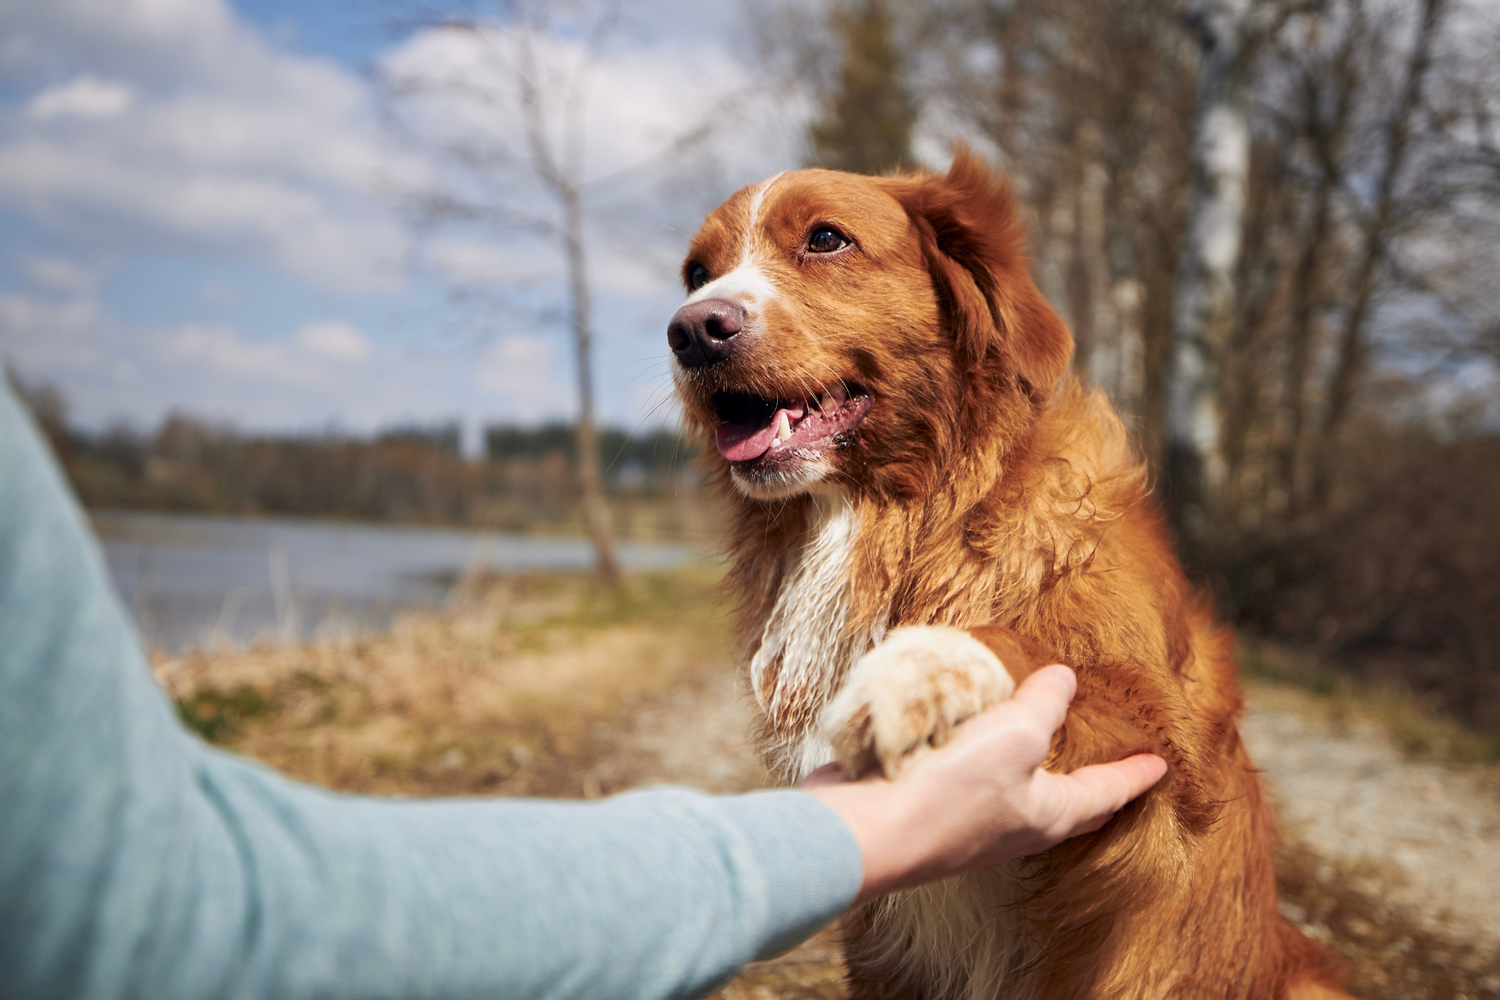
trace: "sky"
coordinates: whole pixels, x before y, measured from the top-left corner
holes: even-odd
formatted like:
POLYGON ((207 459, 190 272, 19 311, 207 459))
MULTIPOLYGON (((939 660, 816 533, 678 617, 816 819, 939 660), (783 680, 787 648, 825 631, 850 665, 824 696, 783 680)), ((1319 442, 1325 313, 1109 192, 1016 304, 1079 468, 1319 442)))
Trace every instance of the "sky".
MULTIPOLYGON (((458 143, 493 151, 521 146, 521 121, 505 101, 507 77, 494 67, 517 43, 505 30, 477 40, 442 31, 393 30, 377 4, 345 0, 26 0, 0 8, 0 352, 27 380, 52 382, 64 392, 75 424, 96 429, 122 419, 147 429, 175 410, 256 431, 371 430, 396 423, 461 419, 472 447, 483 423, 567 419, 577 403, 556 241, 506 221, 435 223, 419 209, 435 193, 457 193, 518 215, 549 213, 552 204, 523 167, 491 155, 477 171, 443 151, 458 143), (419 95, 394 98, 380 80, 423 81, 419 95)), ((605 422, 627 427, 671 421, 664 329, 681 295, 675 274, 682 250, 702 215, 739 186, 798 163, 805 104, 760 88, 737 5, 676 0, 626 0, 622 19, 588 77, 581 170, 589 185, 589 265, 594 288, 599 410, 605 422), (696 124, 712 125, 708 138, 681 155, 657 155, 672 139, 696 124)), ((581 59, 581 42, 566 30, 536 48, 542 65, 567 69, 581 59)))

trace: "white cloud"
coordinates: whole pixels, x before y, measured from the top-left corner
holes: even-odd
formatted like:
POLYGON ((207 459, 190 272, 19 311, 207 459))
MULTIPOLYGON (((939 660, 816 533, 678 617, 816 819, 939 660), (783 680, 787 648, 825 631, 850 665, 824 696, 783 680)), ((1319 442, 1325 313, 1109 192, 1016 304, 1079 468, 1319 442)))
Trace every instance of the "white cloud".
POLYGON ((80 297, 71 297, 61 301, 27 294, 0 292, 0 330, 6 341, 13 343, 25 340, 67 337, 91 331, 100 319, 99 309, 91 299, 80 297))
POLYGON ((738 186, 793 165, 807 108, 777 100, 734 53, 707 42, 671 47, 617 45, 592 56, 578 39, 533 35, 521 27, 476 34, 442 30, 424 30, 380 58, 379 69, 404 96, 395 107, 402 124, 436 148, 464 150, 462 157, 435 155, 428 179, 436 193, 490 208, 504 250, 484 249, 493 239, 474 239, 470 225, 462 238, 431 245, 440 266, 461 282, 561 268, 555 249, 518 267, 517 249, 535 237, 535 229, 521 233, 529 221, 547 225, 561 214, 555 196, 536 179, 515 66, 524 63, 529 46, 550 145, 567 172, 584 182, 591 263, 600 289, 653 294, 675 282, 675 263, 662 267, 659 259, 675 259, 701 215, 738 186), (575 88, 584 95, 579 127, 570 134, 565 96, 575 88))
POLYGON ((92 293, 98 285, 99 275, 96 269, 62 257, 40 254, 22 254, 19 259, 23 269, 29 278, 36 284, 56 291, 83 294, 92 293))
POLYGON ((372 344, 358 329, 341 319, 304 324, 291 338, 263 340, 247 338, 229 324, 186 324, 160 341, 160 352, 163 358, 176 363, 186 363, 218 373, 255 381, 313 386, 329 384, 347 372, 348 364, 362 365, 371 359, 372 344))
POLYGON ((124 112, 132 104, 134 96, 130 88, 120 83, 104 80, 85 74, 66 84, 44 90, 36 94, 27 105, 27 116, 35 120, 44 121, 57 117, 109 118, 124 112))
POLYGON ((296 344, 299 349, 313 355, 331 360, 358 363, 368 362, 371 352, 371 344, 363 334, 349 323, 339 320, 331 320, 306 324, 297 333, 296 344))
POLYGON ((387 187, 414 183, 426 173, 421 159, 399 147, 379 122, 372 93, 366 82, 334 62, 277 51, 219 0, 55 0, 0 12, 0 33, 14 40, 1 67, 20 79, 42 78, 52 62, 87 64, 91 72, 33 94, 22 116, 0 116, 0 207, 25 214, 46 228, 95 243, 148 250, 210 249, 248 263, 269 265, 325 288, 351 293, 397 286, 409 239, 387 187))
POLYGON ((428 243, 427 256, 438 269, 446 282, 461 287, 484 287, 528 281, 556 270, 558 253, 553 244, 534 239, 522 240, 465 235, 437 237, 428 243))
MULTIPOLYGON (((436 237, 427 244, 426 255, 446 282, 461 288, 491 288, 512 287, 559 279, 562 272, 562 251, 556 240, 492 233, 487 237, 475 235, 436 237)), ((637 233, 635 245, 616 239, 605 239, 601 233, 589 231, 586 246, 587 269, 594 294, 615 293, 632 297, 652 294, 664 286, 676 288, 679 246, 648 244, 648 234, 637 233)))
POLYGON ((251 380, 269 380, 277 382, 318 382, 316 372, 297 363, 286 343, 253 341, 243 337, 229 324, 202 325, 190 324, 181 328, 162 342, 161 351, 166 359, 178 362, 187 362, 214 372, 251 380))
POLYGON ((0 292, 0 356, 18 366, 24 375, 59 380, 65 388, 78 378, 86 379, 102 371, 119 345, 116 326, 101 310, 91 294, 35 294, 27 292, 0 292))
POLYGON ((473 381, 478 388, 492 398, 492 409, 502 412, 508 419, 531 422, 572 410, 573 394, 562 387, 556 377, 555 339, 532 335, 517 334, 501 338, 481 353, 474 368, 473 381))
POLYGON ((730 137, 724 145, 751 171, 773 168, 789 151, 747 143, 744 128, 726 128, 769 97, 755 87, 760 82, 745 63, 715 44, 698 44, 665 50, 652 46, 611 46, 595 56, 576 38, 548 37, 517 27, 488 30, 483 35, 445 30, 422 31, 381 58, 380 69, 392 79, 418 86, 405 106, 408 122, 437 140, 478 143, 520 154, 514 161, 499 158, 485 163, 484 168, 519 177, 528 171, 526 133, 515 67, 530 61, 548 113, 547 126, 554 149, 564 149, 569 118, 564 112, 565 97, 574 86, 583 93, 584 178, 602 179, 667 153, 674 142, 708 126, 730 137))
POLYGON ((686 249, 686 238, 679 237, 664 246, 624 246, 616 242, 595 241, 591 243, 589 259, 590 274, 596 292, 609 292, 630 296, 665 292, 669 297, 680 296, 678 270, 682 256, 686 249))
MULTIPOLYGON (((713 41, 699 39, 691 45, 609 45, 584 74, 587 97, 577 143, 564 141, 559 106, 549 120, 556 151, 579 150, 575 171, 586 179, 586 254, 595 307, 596 361, 601 398, 622 409, 640 398, 626 385, 661 347, 658 333, 681 297, 676 270, 688 236, 706 211, 740 185, 794 165, 804 108, 775 103, 742 60, 713 41), (650 349, 638 342, 613 367, 598 361, 617 342, 650 331, 650 349), (670 153, 673 142, 708 126, 708 136, 686 152, 670 153)), ((524 309, 547 303, 555 316, 565 315, 566 289, 563 255, 545 223, 558 215, 557 200, 537 180, 530 161, 520 95, 510 68, 531 45, 543 100, 557 103, 571 83, 566 78, 591 58, 577 38, 539 37, 499 28, 485 36, 438 30, 421 32, 381 57, 378 68, 405 96, 396 106, 403 125, 435 146, 465 150, 465 156, 434 157, 433 192, 501 210, 467 216, 425 238, 421 250, 444 281, 463 288, 494 291, 524 309)), ((529 399, 520 419, 540 405, 565 414, 574 394, 550 393, 550 403, 504 372, 520 362, 500 357, 508 347, 501 341, 486 355, 476 376, 480 385, 509 399, 529 399)))
MULTIPOLYGON (((396 194, 501 182, 523 209, 552 211, 521 163, 465 174, 395 140, 379 121, 376 92, 363 77, 331 61, 282 51, 221 0, 57 0, 17 4, 0 4, 0 225, 4 240, 0 291, 0 350, 29 374, 58 380, 82 421, 96 427, 119 415, 150 425, 174 407, 256 428, 316 427, 330 420, 367 430, 405 418, 533 421, 568 416, 576 404, 567 334, 544 326, 564 311, 561 256, 551 238, 476 225, 416 235, 396 209, 396 194), (402 291, 402 269, 417 247, 433 262, 440 284, 509 287, 497 319, 466 301, 460 321, 434 311, 432 285, 402 291), (506 336, 477 351, 467 345, 474 330, 535 321, 538 332, 506 336), (258 288, 290 288, 286 303, 261 309, 258 288), (186 266, 175 284, 174 261, 207 256, 208 267, 186 266), (145 277, 150 299, 119 279, 145 277), (424 347, 422 328, 447 330, 424 347)), ((719 169, 668 157, 590 192, 589 259, 596 304, 598 395, 605 420, 630 424, 657 378, 662 328, 675 300, 675 260, 700 216, 734 187, 786 166, 794 144, 768 139, 758 124, 798 114, 762 100, 753 113, 745 108, 710 141, 719 169)), ((590 83, 586 174, 597 179, 639 164, 685 130, 718 114, 721 97, 756 82, 716 29, 703 30, 685 0, 642 0, 679 32, 703 36, 647 43, 623 34, 593 70, 590 83)), ((461 82, 483 78, 484 50, 453 35, 427 32, 392 49, 381 63, 461 82)), ((449 96, 410 107, 422 132, 519 140, 516 115, 449 96)), ((548 58, 577 59, 577 45, 545 42, 548 58)))

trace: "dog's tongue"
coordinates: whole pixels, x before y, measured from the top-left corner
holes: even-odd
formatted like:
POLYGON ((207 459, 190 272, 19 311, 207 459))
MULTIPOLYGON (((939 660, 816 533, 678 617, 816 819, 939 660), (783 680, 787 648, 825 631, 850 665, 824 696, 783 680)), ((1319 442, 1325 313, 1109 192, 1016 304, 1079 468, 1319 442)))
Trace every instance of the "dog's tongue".
POLYGON ((745 423, 726 422, 716 427, 716 446, 721 455, 728 460, 737 462, 754 460, 765 454, 772 446, 781 414, 786 413, 789 421, 799 419, 805 411, 801 406, 794 409, 778 408, 765 422, 745 423))

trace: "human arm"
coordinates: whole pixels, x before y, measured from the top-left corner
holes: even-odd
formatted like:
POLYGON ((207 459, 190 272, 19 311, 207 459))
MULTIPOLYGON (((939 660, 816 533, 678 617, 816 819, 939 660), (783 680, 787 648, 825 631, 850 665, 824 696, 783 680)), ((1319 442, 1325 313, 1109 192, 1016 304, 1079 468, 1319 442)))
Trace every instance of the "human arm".
POLYGON ((110 587, 99 552, 32 426, 0 382, 0 996, 206 998, 225 997, 673 997, 703 993, 746 962, 790 945, 845 908, 860 884, 859 852, 847 828, 821 804, 795 790, 719 798, 678 790, 654 791, 590 804, 483 800, 415 802, 342 796, 297 784, 253 763, 210 749, 184 733, 149 673, 137 639, 110 587))

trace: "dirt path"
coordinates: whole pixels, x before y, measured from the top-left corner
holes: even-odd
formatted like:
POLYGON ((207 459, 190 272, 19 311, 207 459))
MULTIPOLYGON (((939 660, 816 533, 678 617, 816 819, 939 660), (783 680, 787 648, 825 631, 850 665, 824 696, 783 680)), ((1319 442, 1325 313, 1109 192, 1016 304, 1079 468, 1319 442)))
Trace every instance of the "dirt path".
POLYGON ((771 780, 755 758, 749 742, 754 716, 749 699, 740 695, 733 669, 728 665, 703 671, 690 682, 641 701, 623 720, 605 725, 600 733, 605 750, 590 769, 589 776, 600 788, 613 789, 658 784, 680 784, 715 793, 734 793, 766 787, 771 780))
POLYGON ((1273 788, 1286 844, 1282 868, 1299 867, 1299 872, 1284 873, 1284 911, 1310 934, 1344 954, 1352 967, 1351 982, 1371 996, 1500 998, 1500 773, 1492 766, 1467 766, 1412 759, 1398 748, 1388 731, 1376 720, 1349 716, 1328 702, 1291 687, 1256 687, 1242 731, 1252 754, 1273 788))
MULTIPOLYGON (((1256 686, 1243 732, 1276 797, 1283 824, 1284 912, 1351 962, 1351 988, 1366 998, 1500 999, 1500 782, 1493 767, 1463 767, 1408 759, 1376 722, 1330 713, 1328 702, 1295 688, 1256 686)), ((748 758, 745 737, 751 713, 724 675, 710 673, 704 682, 652 702, 608 737, 615 751, 597 766, 604 787, 638 783, 675 782, 722 792, 757 786, 762 775, 748 758)), ((829 934, 780 959, 753 967, 720 994, 726 1000, 754 997, 839 997, 837 953, 829 934)))
POLYGON ((1479 932, 1500 941, 1500 785, 1485 771, 1406 759, 1375 723, 1365 720, 1337 723, 1261 704, 1246 718, 1244 738, 1275 790, 1285 839, 1303 844, 1329 861, 1363 873, 1373 890, 1432 932, 1464 937, 1479 932))

